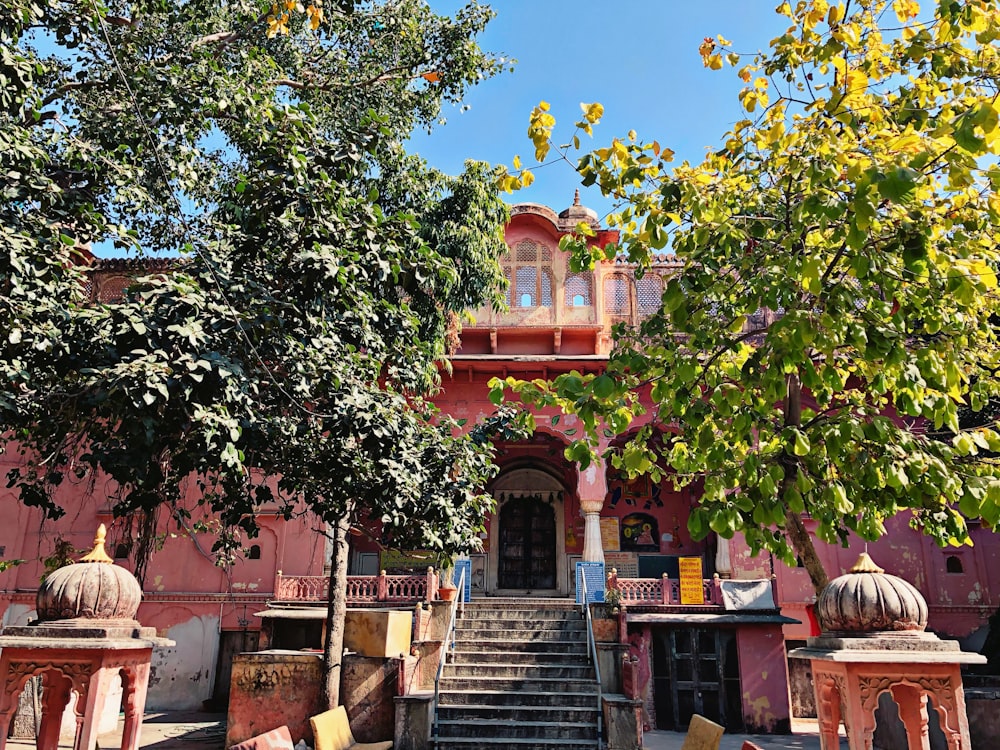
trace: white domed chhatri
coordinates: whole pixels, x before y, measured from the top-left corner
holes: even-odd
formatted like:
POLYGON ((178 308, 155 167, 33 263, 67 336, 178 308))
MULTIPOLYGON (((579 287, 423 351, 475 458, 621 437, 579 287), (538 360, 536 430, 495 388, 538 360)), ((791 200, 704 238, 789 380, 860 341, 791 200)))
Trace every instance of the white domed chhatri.
POLYGON ((97 620, 134 621, 142 596, 141 588, 133 575, 123 567, 115 565, 104 549, 106 529, 102 523, 94 540, 94 549, 79 562, 55 570, 45 580, 38 590, 36 604, 39 621, 46 623, 61 620, 97 620))
POLYGON ((922 634, 927 625, 928 611, 926 601, 915 587, 901 578, 886 574, 865 551, 848 573, 831 581, 818 597, 816 612, 823 633, 838 634, 922 634))

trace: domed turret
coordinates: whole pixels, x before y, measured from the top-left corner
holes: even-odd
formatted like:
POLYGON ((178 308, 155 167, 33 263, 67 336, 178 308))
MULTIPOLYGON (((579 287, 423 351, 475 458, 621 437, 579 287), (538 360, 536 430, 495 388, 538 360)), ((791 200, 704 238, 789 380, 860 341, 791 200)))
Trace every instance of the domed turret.
POLYGON ((926 601, 915 587, 899 577, 886 574, 867 553, 862 553, 848 573, 833 580, 820 593, 816 606, 816 613, 824 634, 884 634, 888 632, 900 634, 921 634, 927 626, 928 612, 926 601))
POLYGON ((562 231, 572 231, 581 221, 596 229, 600 229, 600 224, 596 211, 581 205, 579 192, 578 188, 575 192, 573 205, 559 213, 559 226, 562 231))
POLYGON ((141 588, 133 575, 125 568, 115 565, 104 549, 106 527, 101 523, 94 541, 94 549, 78 562, 55 570, 47 577, 38 590, 36 604, 39 622, 73 619, 134 621, 142 595, 141 588))

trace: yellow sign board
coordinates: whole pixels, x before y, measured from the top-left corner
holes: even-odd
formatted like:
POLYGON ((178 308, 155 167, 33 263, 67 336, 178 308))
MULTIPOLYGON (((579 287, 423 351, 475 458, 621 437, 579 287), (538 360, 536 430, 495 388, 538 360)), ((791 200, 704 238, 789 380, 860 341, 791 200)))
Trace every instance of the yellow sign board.
POLYGON ((702 562, 701 557, 682 557, 678 559, 679 567, 679 581, 680 601, 681 605, 701 605, 705 604, 703 583, 702 562))
POLYGON ((616 552, 620 550, 619 525, 619 519, 614 517, 602 517, 600 520, 600 528, 602 540, 602 550, 610 552, 616 552))

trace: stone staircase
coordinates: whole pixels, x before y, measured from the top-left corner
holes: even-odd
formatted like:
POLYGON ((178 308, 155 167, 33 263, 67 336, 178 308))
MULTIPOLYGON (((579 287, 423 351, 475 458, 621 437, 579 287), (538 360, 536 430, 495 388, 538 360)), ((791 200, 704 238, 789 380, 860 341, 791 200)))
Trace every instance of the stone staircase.
POLYGON ((457 750, 473 748, 518 748, 536 750, 579 750, 599 748, 598 693, 595 671, 589 657, 585 624, 579 608, 570 599, 509 599, 489 598, 470 601, 456 623, 456 646, 443 670, 437 709, 437 750, 457 750))

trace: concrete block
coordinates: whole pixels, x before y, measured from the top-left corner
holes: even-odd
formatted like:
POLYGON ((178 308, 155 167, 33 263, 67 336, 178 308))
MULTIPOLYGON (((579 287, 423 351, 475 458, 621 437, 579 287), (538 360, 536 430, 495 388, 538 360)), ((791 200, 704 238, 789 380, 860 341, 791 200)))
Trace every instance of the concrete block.
POLYGON ((409 655, 413 616, 411 611, 389 610, 368 610, 355 609, 347 611, 345 619, 344 648, 363 656, 386 658, 409 655))
POLYGON ((724 731, 723 727, 697 714, 693 714, 681 750, 718 750, 724 731))

